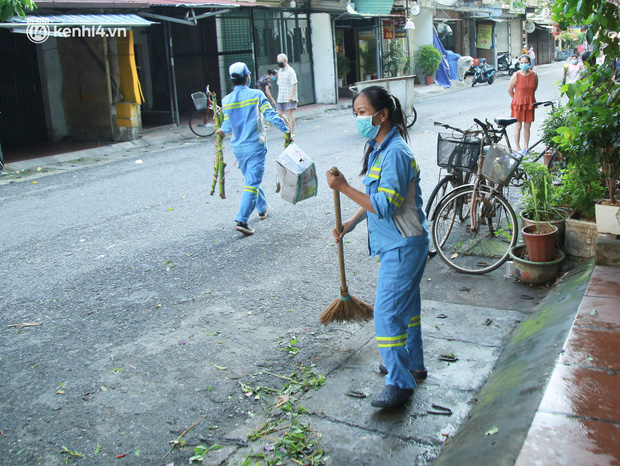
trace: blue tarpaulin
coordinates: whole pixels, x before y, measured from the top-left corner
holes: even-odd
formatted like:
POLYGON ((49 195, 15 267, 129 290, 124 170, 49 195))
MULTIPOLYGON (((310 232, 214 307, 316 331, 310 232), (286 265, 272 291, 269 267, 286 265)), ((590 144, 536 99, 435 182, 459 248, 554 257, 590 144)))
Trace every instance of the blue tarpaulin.
POLYGON ((462 56, 450 50, 446 50, 447 58, 449 65, 450 72, 450 76, 451 80, 458 80, 458 60, 462 56))
POLYGON ((439 39, 437 31, 434 27, 433 30, 433 44, 436 49, 442 54, 442 60, 436 74, 436 82, 444 88, 448 88, 452 85, 450 80, 449 67, 447 59, 445 50, 439 39))

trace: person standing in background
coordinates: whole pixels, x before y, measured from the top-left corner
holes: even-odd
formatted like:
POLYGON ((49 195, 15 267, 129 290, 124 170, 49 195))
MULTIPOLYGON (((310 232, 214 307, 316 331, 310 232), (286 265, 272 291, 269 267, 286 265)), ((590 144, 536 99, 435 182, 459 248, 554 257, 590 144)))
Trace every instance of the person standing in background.
POLYGON ((276 106, 276 102, 271 93, 270 89, 272 84, 276 81, 278 74, 277 70, 273 69, 268 69, 266 75, 261 76, 258 80, 256 84, 256 88, 260 90, 264 93, 271 103, 275 111, 276 106))
POLYGON ((531 69, 533 69, 535 65, 535 60, 536 56, 532 46, 531 45, 528 51, 528 54, 530 58, 531 62, 531 69))
POLYGON ((244 62, 236 62, 229 66, 229 75, 234 86, 233 91, 222 99, 223 123, 215 133, 223 137, 227 134, 232 133, 231 146, 245 180, 240 207, 235 219, 236 223, 235 229, 246 236, 254 235, 254 230, 248 224, 249 219, 254 210, 258 210, 258 218, 263 221, 267 216, 269 208, 265 195, 260 186, 263 179, 267 152, 266 135, 264 124, 265 119, 269 120, 278 129, 285 133, 290 131, 285 123, 276 113, 261 91, 249 88, 251 81, 250 71, 244 62))
POLYGON ((521 151, 520 138, 521 130, 523 126, 524 152, 529 146, 531 124, 534 120, 535 110, 531 105, 536 102, 535 94, 538 84, 538 78, 535 72, 531 70, 531 64, 529 55, 522 55, 520 58, 520 70, 511 77, 508 88, 508 93, 512 97, 511 108, 511 117, 518 119, 515 125, 514 136, 517 151, 521 151))
POLYGON ((579 78, 585 67, 579 62, 577 54, 572 54, 571 58, 567 67, 567 71, 566 82, 569 83, 575 83, 579 78))
POLYGON ((276 109, 281 118, 286 119, 291 132, 291 137, 294 137, 294 133, 295 119, 293 113, 297 106, 298 96, 297 85, 298 83, 295 71, 288 63, 288 59, 286 55, 282 53, 277 56, 278 65, 280 69, 277 80, 278 88, 278 96, 276 109))

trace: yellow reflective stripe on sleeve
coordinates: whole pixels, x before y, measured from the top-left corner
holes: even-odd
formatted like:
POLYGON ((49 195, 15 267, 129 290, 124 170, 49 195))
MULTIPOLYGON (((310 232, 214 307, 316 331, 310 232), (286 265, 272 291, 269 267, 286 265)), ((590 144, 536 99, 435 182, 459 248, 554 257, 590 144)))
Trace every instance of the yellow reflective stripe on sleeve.
POLYGON ((265 110, 269 108, 272 108, 270 103, 266 103, 261 107, 260 108, 261 113, 264 113, 265 110))
POLYGON ((377 343, 380 348, 384 347, 388 347, 405 346, 407 339, 407 333, 399 336, 393 337, 376 337, 377 343))
POLYGON ((381 170, 381 168, 377 166, 374 166, 370 168, 371 171, 375 171, 380 172, 381 170))
POLYGON ((245 192, 249 192, 251 193, 258 194, 258 188, 256 188, 249 186, 245 186, 244 189, 245 192))
POLYGON ((397 207, 400 207, 402 201, 404 201, 404 198, 394 191, 389 189, 380 187, 378 190, 380 192, 385 192, 389 201, 397 207))
POLYGON ((223 108, 226 110, 240 108, 244 107, 258 104, 258 98, 251 98, 253 99, 244 100, 244 101, 228 103, 223 105, 223 108))
POLYGON ((410 164, 411 168, 413 169, 416 176, 419 170, 416 162, 414 161, 413 160, 410 164))
POLYGON ((420 316, 414 316, 416 317, 412 317, 408 326, 408 327, 412 327, 419 326, 420 324, 420 316))
POLYGON ((380 176, 376 174, 369 173, 368 176, 369 177, 375 179, 380 179, 380 176))

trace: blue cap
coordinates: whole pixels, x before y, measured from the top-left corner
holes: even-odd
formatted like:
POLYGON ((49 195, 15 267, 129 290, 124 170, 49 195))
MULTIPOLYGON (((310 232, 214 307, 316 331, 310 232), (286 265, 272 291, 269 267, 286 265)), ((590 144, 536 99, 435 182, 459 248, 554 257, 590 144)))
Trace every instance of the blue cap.
POLYGON ((229 74, 232 79, 236 79, 245 77, 251 74, 246 64, 242 62, 237 62, 230 65, 229 70, 229 74))

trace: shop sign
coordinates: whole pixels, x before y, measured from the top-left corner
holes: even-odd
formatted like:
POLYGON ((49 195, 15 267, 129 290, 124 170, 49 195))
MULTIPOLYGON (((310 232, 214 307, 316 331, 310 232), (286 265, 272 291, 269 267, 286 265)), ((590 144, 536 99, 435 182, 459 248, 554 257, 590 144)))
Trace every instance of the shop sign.
POLYGON ((480 49, 491 49, 492 45, 492 38, 493 26, 490 24, 477 24, 477 42, 476 47, 480 49))

